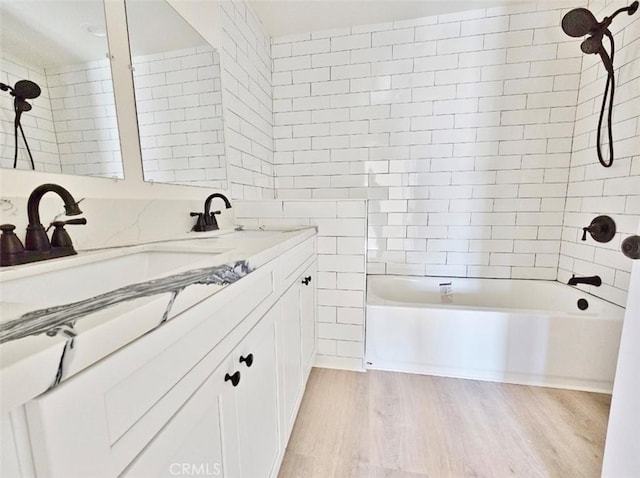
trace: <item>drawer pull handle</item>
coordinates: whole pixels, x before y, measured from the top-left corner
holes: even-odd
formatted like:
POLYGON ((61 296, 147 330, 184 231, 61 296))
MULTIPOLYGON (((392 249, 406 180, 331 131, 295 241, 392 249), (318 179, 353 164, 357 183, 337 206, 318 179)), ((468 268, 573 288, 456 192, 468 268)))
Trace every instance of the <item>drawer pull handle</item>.
POLYGON ((230 381, 231 381, 232 384, 234 388, 235 387, 239 384, 240 380, 240 376, 241 376, 239 371, 236 371, 233 375, 229 375, 228 372, 225 376, 225 382, 230 381))
POLYGON ((311 283, 312 277, 310 276, 306 276, 302 281, 303 284, 305 285, 309 285, 310 281, 311 283))
POLYGON ((252 352, 245 357, 244 356, 240 356, 239 362, 242 363, 244 362, 249 369, 252 366, 254 359, 252 352))

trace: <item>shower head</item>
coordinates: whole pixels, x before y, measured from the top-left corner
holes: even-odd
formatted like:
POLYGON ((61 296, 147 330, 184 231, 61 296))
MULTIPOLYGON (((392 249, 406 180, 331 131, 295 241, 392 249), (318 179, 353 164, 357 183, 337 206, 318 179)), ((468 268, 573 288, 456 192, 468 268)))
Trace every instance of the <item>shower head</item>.
POLYGON ((19 80, 14 87, 8 85, 0 82, 0 90, 5 91, 9 91, 10 95, 23 100, 28 99, 33 99, 38 97, 41 93, 41 89, 35 82, 28 80, 19 80))
POLYGON ((41 90, 39 86, 35 83, 29 80, 19 80, 14 86, 12 94, 16 97, 24 99, 32 99, 36 98, 41 95, 41 90))
POLYGON ((577 8, 568 12, 562 19, 561 25, 564 32, 571 37, 581 37, 595 30, 597 30, 600 24, 589 10, 585 8, 577 8))
POLYGON ((610 16, 604 18, 602 22, 598 22, 594 15, 587 8, 576 8, 568 12, 562 19, 561 25, 564 32, 571 37, 580 37, 589 34, 602 34, 609 26, 617 15, 623 12, 627 12, 629 16, 635 14, 640 6, 640 2, 636 0, 631 5, 618 9, 610 16))

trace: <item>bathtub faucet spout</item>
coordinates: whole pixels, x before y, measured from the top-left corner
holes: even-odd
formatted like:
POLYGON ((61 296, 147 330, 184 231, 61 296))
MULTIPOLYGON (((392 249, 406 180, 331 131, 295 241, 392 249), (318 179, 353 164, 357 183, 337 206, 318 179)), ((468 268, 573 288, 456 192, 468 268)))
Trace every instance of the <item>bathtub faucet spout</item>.
POLYGON ((570 280, 569 278, 568 285, 574 286, 578 284, 585 284, 592 285, 598 287, 603 283, 600 277, 596 275, 597 276, 581 277, 576 277, 574 274, 570 280))

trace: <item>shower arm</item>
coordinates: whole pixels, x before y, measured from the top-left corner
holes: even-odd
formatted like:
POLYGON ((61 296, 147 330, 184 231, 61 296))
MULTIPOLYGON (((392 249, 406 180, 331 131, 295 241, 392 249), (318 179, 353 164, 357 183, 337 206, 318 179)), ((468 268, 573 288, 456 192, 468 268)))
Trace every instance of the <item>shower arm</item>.
POLYGON ((623 12, 628 12, 628 15, 632 15, 636 13, 640 4, 640 2, 636 1, 634 1, 631 5, 624 7, 621 8, 615 11, 610 17, 606 17, 603 21, 604 24, 604 22, 608 22, 607 27, 615 17, 619 14, 623 12))

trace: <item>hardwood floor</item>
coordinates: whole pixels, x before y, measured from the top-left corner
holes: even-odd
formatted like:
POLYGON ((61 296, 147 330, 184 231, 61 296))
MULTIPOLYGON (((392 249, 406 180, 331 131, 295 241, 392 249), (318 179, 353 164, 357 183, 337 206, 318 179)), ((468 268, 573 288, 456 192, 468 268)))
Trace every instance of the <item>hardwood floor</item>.
POLYGON ((610 402, 610 395, 377 371, 362 373, 323 369, 313 369, 280 471, 279 478, 360 478, 533 477, 599 477, 610 402))

